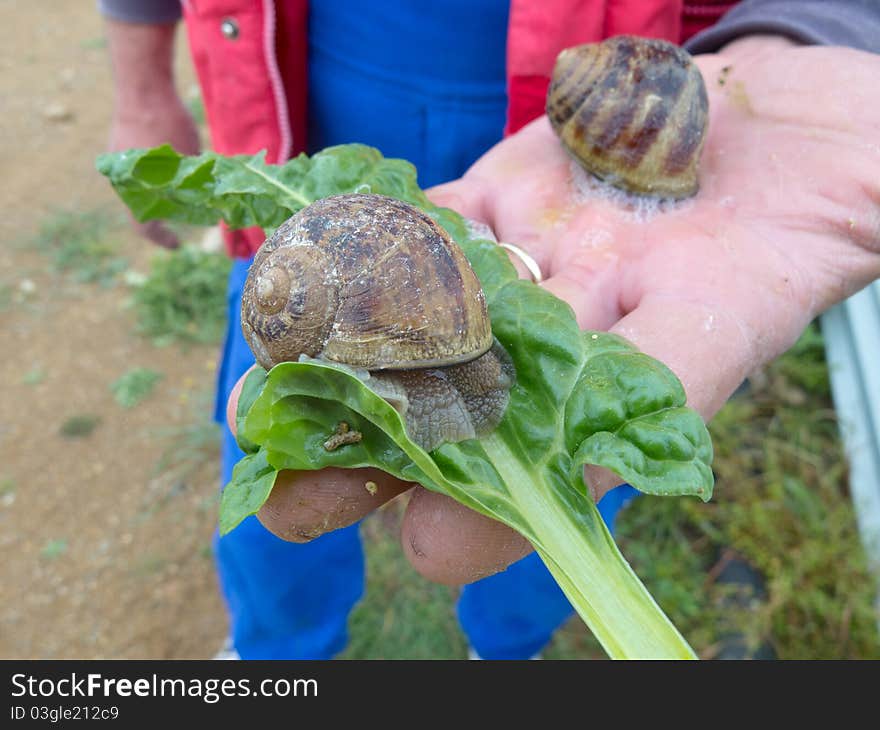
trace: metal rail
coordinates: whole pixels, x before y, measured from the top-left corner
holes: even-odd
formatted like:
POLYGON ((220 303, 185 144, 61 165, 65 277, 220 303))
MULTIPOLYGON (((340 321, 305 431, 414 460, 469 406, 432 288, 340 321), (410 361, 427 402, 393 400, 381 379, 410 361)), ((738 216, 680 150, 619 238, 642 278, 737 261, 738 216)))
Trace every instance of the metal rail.
MULTIPOLYGON (((848 461, 850 489, 860 534, 871 570, 880 585, 880 280, 826 312, 820 322, 825 344, 833 398, 848 461)), ((876 602, 880 617, 880 590, 876 602)))

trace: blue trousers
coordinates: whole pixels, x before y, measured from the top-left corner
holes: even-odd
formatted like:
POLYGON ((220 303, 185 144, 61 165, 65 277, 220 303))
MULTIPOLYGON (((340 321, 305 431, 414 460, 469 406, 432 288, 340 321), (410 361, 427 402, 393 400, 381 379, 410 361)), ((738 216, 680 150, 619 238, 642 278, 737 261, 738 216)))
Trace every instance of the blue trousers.
MULTIPOLYGON (((347 642, 348 615, 364 592, 364 556, 357 525, 337 530, 306 544, 288 543, 269 533, 253 516, 226 536, 215 539, 215 552, 221 587, 229 611, 233 644, 243 658, 276 659, 327 659, 343 650, 347 642)), ((534 553, 500 573, 464 587, 458 603, 458 619, 470 643, 481 657, 492 659, 530 658, 549 642, 555 630, 572 614, 571 606, 539 558, 534 553)), ((217 415, 223 426, 222 465, 223 485, 229 481, 234 464, 243 456, 225 422, 225 405, 234 383, 254 362, 240 328, 240 296, 249 261, 235 260, 229 283, 229 330, 219 373, 217 415)), ((625 485, 609 492, 598 505, 604 519, 610 526, 619 509, 638 492, 625 485)))

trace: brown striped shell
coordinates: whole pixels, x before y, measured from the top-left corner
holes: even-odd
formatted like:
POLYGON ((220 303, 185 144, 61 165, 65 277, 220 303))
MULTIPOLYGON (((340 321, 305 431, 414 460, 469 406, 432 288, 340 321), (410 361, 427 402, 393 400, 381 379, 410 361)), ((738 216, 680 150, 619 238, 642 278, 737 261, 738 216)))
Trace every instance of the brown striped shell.
MULTIPOLYGON (((297 361, 303 356, 342 363, 362 370, 354 371, 403 415, 409 437, 426 450, 488 433, 501 421, 516 377, 512 361, 492 335, 484 294, 462 250, 435 221, 419 210, 401 201, 378 195, 352 194, 324 198, 305 208, 285 222, 260 248, 248 273, 243 292, 241 315, 243 332, 259 364, 268 369, 283 361, 297 361)), ((362 434, 350 431, 347 424, 334 424, 324 447, 331 450, 360 442, 362 434)))
POLYGON ((599 43, 583 45, 563 50, 557 59, 547 97, 547 114, 562 143, 581 163, 587 171, 615 186, 634 193, 679 199, 694 195, 698 188, 698 164, 707 126, 708 101, 702 77, 686 51, 666 41, 629 36, 617 36, 599 43))
POLYGON ((471 361, 489 350, 493 341, 484 295, 476 277, 461 249, 435 221, 418 209, 399 200, 371 194, 349 194, 320 199, 289 219, 261 246, 248 273, 242 297, 242 329, 259 364, 267 369, 282 361, 296 361, 302 354, 369 370, 408 369, 444 366, 471 361))

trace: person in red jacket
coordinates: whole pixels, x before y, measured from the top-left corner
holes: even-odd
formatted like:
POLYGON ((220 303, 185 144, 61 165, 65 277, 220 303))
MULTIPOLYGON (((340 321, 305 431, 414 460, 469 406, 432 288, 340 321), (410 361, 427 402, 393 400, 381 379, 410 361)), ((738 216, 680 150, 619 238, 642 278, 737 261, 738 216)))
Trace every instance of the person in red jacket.
MULTIPOLYGON (((750 370, 783 351, 818 312, 880 274, 877 216, 878 152, 861 142, 877 125, 876 113, 858 101, 878 71, 876 56, 838 48, 799 48, 797 43, 835 43, 876 49, 879 19, 855 2, 838 3, 832 18, 813 0, 748 0, 687 44, 694 51, 722 50, 696 59, 709 85, 711 118, 699 199, 677 214, 656 218, 646 230, 603 201, 572 208, 568 163, 542 115, 544 90, 556 52, 569 45, 627 32, 683 42, 696 25, 712 22, 733 3, 684 4, 678 0, 451 1, 430 9, 403 2, 314 2, 307 16, 304 2, 191 0, 184 4, 194 59, 199 71, 215 150, 226 154, 267 149, 271 160, 341 142, 362 141, 416 162, 423 187, 455 179, 429 192, 435 200, 490 225, 501 239, 518 243, 537 261, 547 287, 571 303, 582 326, 618 332, 670 366, 683 381, 691 404, 709 419, 750 370), (546 224, 553 210, 571 213, 554 227, 546 224), (602 231, 600 245, 583 246, 588 234, 602 231), (471 165, 504 131, 511 135, 471 165)), ((328 471, 281 476, 258 520, 249 520, 217 544, 218 566, 230 611, 235 648, 245 657, 329 657, 343 648, 347 615, 363 590, 363 568, 355 522, 377 505, 411 487, 381 475, 328 471), (365 477, 379 484, 378 496, 365 499, 365 477), (303 545, 281 542, 269 532, 288 540, 323 535, 303 545)), ((465 583, 458 615, 476 653, 487 658, 527 658, 541 649, 571 609, 523 538, 441 496, 415 488, 403 523, 403 549, 416 568, 435 581, 465 583)), ((118 102, 113 138, 115 149, 171 141, 182 151, 194 151, 194 140, 164 63, 143 64, 143 59, 170 58, 171 25, 135 25, 150 18, 127 16, 135 0, 103 1, 110 23, 118 102)), ((218 402, 222 406, 236 379, 253 362, 237 331, 236 302, 249 257, 263 239, 260 231, 229 234, 229 250, 236 258, 230 291, 233 305, 218 402)), ((596 474, 590 485, 609 524, 627 495, 609 474, 596 474)), ((224 472, 238 456, 227 433, 224 472)), ((167 232, 155 225, 148 233, 168 244, 167 232)))

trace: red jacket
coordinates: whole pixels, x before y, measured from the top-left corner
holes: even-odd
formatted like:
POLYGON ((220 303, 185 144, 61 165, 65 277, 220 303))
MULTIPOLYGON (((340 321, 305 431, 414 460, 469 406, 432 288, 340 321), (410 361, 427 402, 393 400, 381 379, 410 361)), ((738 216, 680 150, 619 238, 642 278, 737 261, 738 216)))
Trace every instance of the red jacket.
MULTIPOLYGON (((306 149, 307 87, 307 0, 183 0, 191 52, 199 79, 214 150, 222 154, 251 154, 267 149, 267 161, 281 162, 306 149)), ((509 135, 542 114, 549 79, 556 56, 563 48, 624 33, 663 38, 680 44, 717 20, 736 2, 713 0, 693 3, 682 0, 511 0, 507 44, 508 115, 505 133, 509 135)), ((226 236, 231 255, 249 257, 264 240, 258 228, 226 236)))

